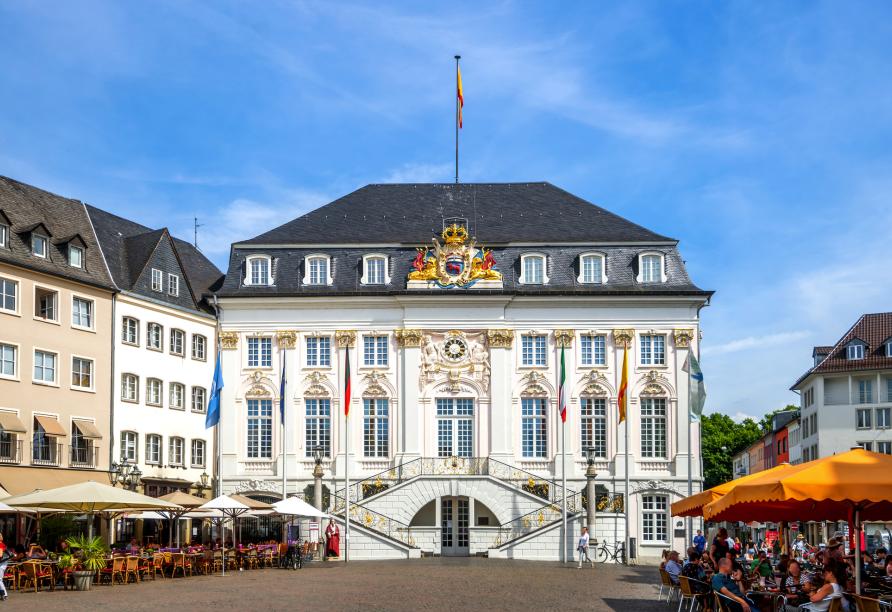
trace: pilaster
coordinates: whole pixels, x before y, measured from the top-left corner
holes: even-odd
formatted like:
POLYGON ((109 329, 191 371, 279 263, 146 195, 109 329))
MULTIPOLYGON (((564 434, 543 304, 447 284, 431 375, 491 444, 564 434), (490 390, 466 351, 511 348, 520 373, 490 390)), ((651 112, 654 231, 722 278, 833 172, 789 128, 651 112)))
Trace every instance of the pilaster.
POLYGON ((397 464, 420 457, 424 433, 422 428, 421 407, 419 401, 420 390, 418 380, 421 369, 421 347, 423 335, 422 329, 396 329, 395 336, 400 350, 399 371, 401 401, 401 422, 400 435, 398 442, 399 447, 395 451, 397 464))
POLYGON ((509 329, 492 329, 487 331, 491 367, 490 390, 490 456, 510 464, 514 462, 512 439, 514 432, 512 413, 511 380, 513 369, 512 349, 514 336, 514 331, 509 329))

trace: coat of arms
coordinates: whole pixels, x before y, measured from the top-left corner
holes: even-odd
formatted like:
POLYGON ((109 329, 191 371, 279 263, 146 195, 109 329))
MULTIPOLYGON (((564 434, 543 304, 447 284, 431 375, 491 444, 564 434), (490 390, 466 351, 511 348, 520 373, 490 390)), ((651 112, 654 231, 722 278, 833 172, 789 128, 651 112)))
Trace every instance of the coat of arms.
POLYGON ((413 263, 414 270, 408 274, 409 286, 428 288, 432 285, 441 288, 469 288, 476 285, 491 288, 501 288, 502 274, 496 269, 496 262, 491 250, 477 247, 473 238, 469 238, 467 230, 460 225, 452 224, 444 229, 441 236, 444 241, 442 245, 434 238, 432 247, 419 248, 413 263))

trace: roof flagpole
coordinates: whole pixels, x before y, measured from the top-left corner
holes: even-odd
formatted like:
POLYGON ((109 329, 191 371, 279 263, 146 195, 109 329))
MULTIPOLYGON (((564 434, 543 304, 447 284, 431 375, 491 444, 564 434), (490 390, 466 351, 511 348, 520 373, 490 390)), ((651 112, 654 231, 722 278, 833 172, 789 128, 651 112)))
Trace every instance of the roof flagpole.
POLYGON ((462 117, 463 95, 460 68, 459 67, 460 55, 455 55, 456 69, 456 92, 455 103, 456 107, 455 114, 455 183, 459 184, 459 131, 462 125, 462 117))

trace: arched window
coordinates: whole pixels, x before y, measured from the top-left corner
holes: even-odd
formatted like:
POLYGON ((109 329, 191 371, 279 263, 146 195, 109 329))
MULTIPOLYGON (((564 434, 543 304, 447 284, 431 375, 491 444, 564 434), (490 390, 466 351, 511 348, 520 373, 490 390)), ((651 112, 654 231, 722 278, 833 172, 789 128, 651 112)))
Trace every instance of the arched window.
POLYGON ((244 280, 244 285, 259 286, 267 286, 272 284, 271 267, 271 257, 263 255, 254 255, 247 258, 246 269, 246 276, 244 280))
POLYGON ((305 274, 303 280, 303 284, 317 286, 330 285, 332 281, 330 270, 330 257, 326 255, 310 255, 305 258, 305 274))
POLYGON ((381 285, 390 283, 390 277, 388 273, 388 260, 387 256, 380 254, 371 254, 363 256, 363 275, 360 282, 365 285, 381 285))
POLYGON ((607 282, 605 259, 604 255, 600 253, 584 253, 580 255, 579 274, 577 282, 585 284, 603 284, 607 282))
POLYGON ((666 281, 667 277, 665 271, 664 257, 662 253, 652 252, 647 253, 643 253, 639 255, 639 272, 636 280, 640 283, 661 283, 666 281))
POLYGON ((549 279, 547 275, 546 262, 547 260, 545 255, 540 253, 529 253, 521 255, 521 272, 520 283, 525 284, 540 285, 548 283, 549 279))

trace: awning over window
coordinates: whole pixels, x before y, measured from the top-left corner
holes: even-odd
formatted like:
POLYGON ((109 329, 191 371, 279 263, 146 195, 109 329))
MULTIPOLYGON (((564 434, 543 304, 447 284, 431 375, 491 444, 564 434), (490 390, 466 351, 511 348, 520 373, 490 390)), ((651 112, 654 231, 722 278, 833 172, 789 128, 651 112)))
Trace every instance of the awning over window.
POLYGON ((15 413, 0 411, 0 429, 7 432, 24 433, 27 431, 26 427, 15 413))
POLYGON ((35 415, 35 419, 43 429, 46 435, 56 437, 66 437, 67 434, 59 421, 49 416, 41 416, 35 415))
POLYGON ((93 422, 75 419, 73 422, 81 433, 82 437, 90 439, 101 439, 103 436, 93 422))

